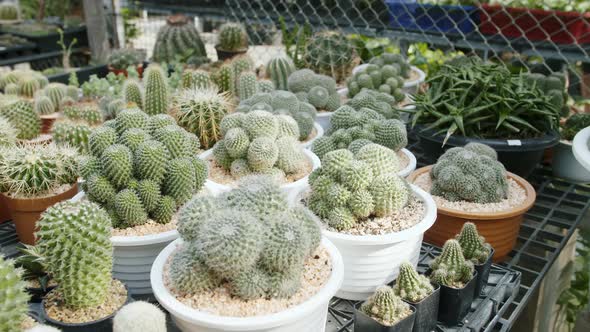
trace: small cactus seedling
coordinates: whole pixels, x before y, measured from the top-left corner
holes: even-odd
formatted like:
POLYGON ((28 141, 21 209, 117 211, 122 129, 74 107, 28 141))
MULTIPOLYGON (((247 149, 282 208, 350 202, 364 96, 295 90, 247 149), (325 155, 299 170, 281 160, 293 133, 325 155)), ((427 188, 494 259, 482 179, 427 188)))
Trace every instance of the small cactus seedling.
POLYGON ((410 315, 412 311, 407 303, 403 302, 401 298, 396 295, 391 287, 387 286, 381 286, 360 306, 360 311, 379 322, 381 324, 387 326, 392 326, 403 319, 410 315))
POLYGON ((460 243, 453 239, 445 241, 441 254, 433 260, 430 266, 432 271, 430 277, 433 282, 450 287, 457 288, 461 288, 473 278, 474 267, 472 261, 466 261, 463 255, 460 243))
POLYGON ((166 332, 166 315, 157 307, 150 303, 142 301, 138 301, 127 304, 119 310, 113 319, 113 332, 166 332))
POLYGON ((341 106, 341 99, 336 87, 336 82, 332 77, 315 73, 309 69, 303 69, 294 71, 288 76, 287 83, 288 90, 294 93, 301 102, 307 102, 313 105, 318 110, 333 112, 341 106))
POLYGON ((394 293, 407 301, 414 303, 418 303, 428 296, 433 293, 434 289, 428 278, 422 275, 419 275, 412 265, 408 262, 403 262, 400 266, 399 274, 396 280, 396 284, 393 288, 394 293))
POLYGON ((483 264, 488 258, 491 252, 491 245, 485 242, 485 238, 478 234, 476 226, 472 222, 468 222, 463 225, 461 232, 456 237, 460 244, 464 255, 465 259, 470 260, 475 264, 483 264))
MULTIPOLYGON (((148 115, 163 114, 167 113, 168 105, 168 85, 166 76, 162 68, 156 65, 152 64, 146 70, 144 78, 145 94, 143 104, 143 109, 148 115)), ((141 104, 136 106, 141 107, 141 104)), ((138 93, 136 90, 134 94, 138 93)), ((136 100, 129 100, 134 102, 136 100)), ((133 97, 137 99, 137 96, 133 97)))

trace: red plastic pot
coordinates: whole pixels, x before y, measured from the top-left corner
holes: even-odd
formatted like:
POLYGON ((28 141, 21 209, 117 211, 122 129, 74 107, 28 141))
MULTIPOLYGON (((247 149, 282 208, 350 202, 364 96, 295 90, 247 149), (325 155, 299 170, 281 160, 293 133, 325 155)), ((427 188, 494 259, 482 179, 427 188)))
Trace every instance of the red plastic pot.
POLYGON ((516 38, 523 37, 533 41, 550 41, 562 44, 575 44, 590 43, 590 13, 586 13, 555 11, 548 11, 540 9, 518 8, 506 7, 500 6, 482 5, 480 13, 480 22, 479 31, 486 35, 491 35, 500 34, 507 37, 516 38))

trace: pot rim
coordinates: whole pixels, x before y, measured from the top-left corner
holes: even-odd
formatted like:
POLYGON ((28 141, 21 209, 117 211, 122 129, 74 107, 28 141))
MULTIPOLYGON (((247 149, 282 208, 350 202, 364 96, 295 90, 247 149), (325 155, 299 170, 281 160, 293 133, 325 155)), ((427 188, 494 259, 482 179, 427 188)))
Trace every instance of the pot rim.
POLYGON ((77 191, 78 186, 77 182, 73 183, 68 189, 59 194, 55 195, 41 197, 27 198, 16 198, 9 196, 4 193, 0 192, 0 194, 6 201, 8 205, 14 205, 27 202, 37 202, 45 200, 50 200, 52 201, 57 199, 56 203, 57 202, 61 201, 61 198, 68 195, 73 191, 77 191), (15 204, 10 204, 7 202, 15 202, 15 204))
POLYGON ((574 138, 572 148, 575 159, 587 170, 590 171, 590 149, 588 146, 588 142, 590 139, 590 127, 587 127, 576 134, 574 138))
POLYGON ((213 47, 217 50, 215 51, 219 51, 227 53, 238 54, 245 53, 248 51, 249 47, 246 47, 242 49, 238 50, 232 50, 232 51, 221 49, 219 46, 219 44, 217 44, 213 47))
POLYGON ((322 234, 332 241, 350 243, 350 245, 378 245, 389 244, 406 241, 411 238, 424 233, 434 224, 437 214, 437 207, 431 195, 417 186, 410 184, 413 191, 425 204, 425 214, 420 222, 411 227, 398 232, 394 232, 380 235, 354 235, 330 231, 326 229, 322 229, 322 234))
POLYGON ((417 161, 415 156, 411 151, 406 148, 403 148, 399 150, 408 157, 409 161, 408 165, 403 169, 397 172, 398 175, 405 178, 411 174, 416 168, 417 161))
POLYGON ((342 283, 344 275, 344 269, 342 257, 334 245, 324 237, 321 244, 329 253, 332 263, 332 273, 322 288, 315 294, 303 302, 285 310, 270 314, 246 317, 219 316, 189 307, 178 300, 164 285, 163 270, 168 258, 184 240, 179 238, 168 245, 160 252, 153 264, 150 275, 151 285, 155 296, 159 303, 174 316, 200 326, 225 330, 237 331, 256 330, 282 326, 287 325, 310 314, 319 307, 324 305, 336 294, 342 283))
MULTIPOLYGON (((437 206, 438 213, 444 215, 464 219, 480 220, 483 221, 489 220, 493 221, 499 219, 505 219, 526 213, 533 205, 536 199, 536 192, 530 183, 523 178, 511 172, 507 172, 507 177, 517 182, 518 185, 526 191, 526 198, 520 205, 501 212, 469 212, 437 206)), ((434 165, 428 165, 430 166, 425 166, 418 169, 408 176, 407 180, 412 183, 416 178, 424 173, 429 172, 434 165)))

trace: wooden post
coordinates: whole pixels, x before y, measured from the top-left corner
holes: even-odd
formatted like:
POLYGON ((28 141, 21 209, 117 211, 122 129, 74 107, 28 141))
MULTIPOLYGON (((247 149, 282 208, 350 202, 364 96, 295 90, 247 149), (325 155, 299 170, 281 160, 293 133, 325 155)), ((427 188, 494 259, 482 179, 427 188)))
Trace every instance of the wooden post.
POLYGON ((89 0, 84 0, 83 2, 85 19, 87 30, 89 43, 91 50, 93 59, 100 63, 105 63, 110 52, 105 15, 103 7, 103 1, 89 0))

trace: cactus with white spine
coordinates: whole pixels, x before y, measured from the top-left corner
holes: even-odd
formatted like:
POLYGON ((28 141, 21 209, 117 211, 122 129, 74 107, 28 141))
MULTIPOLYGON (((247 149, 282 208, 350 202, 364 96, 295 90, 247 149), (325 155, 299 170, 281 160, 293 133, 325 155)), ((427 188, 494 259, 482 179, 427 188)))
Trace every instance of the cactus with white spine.
POLYGON ((41 87, 38 81, 35 77, 31 76, 25 76, 19 80, 18 86, 19 88, 19 94, 24 97, 31 98, 34 96, 37 91, 41 89, 41 87))
POLYGON ((463 226, 461 232, 456 237, 462 248, 465 259, 470 260, 475 264, 482 264, 486 262, 491 252, 491 245, 485 242, 485 238, 479 235, 475 224, 467 221, 463 226))
POLYGON ((30 297, 25 290, 26 284, 21 278, 22 271, 16 268, 12 260, 7 260, 0 254, 0 330, 8 332, 17 332, 22 330, 21 325, 28 311, 28 301, 30 297))
POLYGON ((391 287, 387 286, 381 286, 361 305, 360 310, 361 311, 368 316, 376 320, 383 325, 392 326, 403 319, 410 315, 412 311, 407 303, 403 302, 401 298, 395 294, 391 287))
POLYGON ((247 99, 256 93, 257 89, 256 74, 252 72, 245 72, 241 73, 238 79, 236 87, 238 97, 242 100, 247 99))
POLYGON ((35 111, 40 115, 47 115, 55 112, 55 107, 52 102, 50 98, 44 95, 40 95, 35 98, 34 105, 35 111))
POLYGON ((39 116, 35 111, 32 103, 25 100, 18 100, 17 100, 0 107, 0 115, 8 120, 18 132, 18 139, 32 139, 40 135, 41 131, 41 120, 39 116))
POLYGON ((143 109, 143 93, 141 87, 137 81, 131 80, 127 80, 124 85, 123 88, 124 101, 127 103, 135 103, 138 108, 143 109))
POLYGON ((213 80, 218 87, 220 91, 229 93, 233 94, 235 90, 235 81, 236 81, 234 69, 231 64, 224 64, 216 71, 212 77, 213 80))
POLYGON ((153 64, 146 69, 144 76, 145 95, 144 93, 143 109, 148 115, 163 114, 167 113, 168 107, 168 87, 166 75, 160 66, 153 64))
POLYGON ((393 290, 396 295, 407 301, 414 303, 418 303, 428 296, 433 293, 434 289, 428 278, 417 273, 411 263, 407 262, 403 262, 400 266, 399 273, 393 290))
POLYGON ((113 332, 162 332, 166 331, 166 315, 156 305, 142 301, 135 301, 124 306, 119 310, 113 319, 113 332))
POLYGON ((474 267, 472 261, 465 260, 460 243, 457 240, 449 239, 444 244, 441 254, 438 256, 431 262, 430 267, 432 271, 430 278, 433 282, 443 285, 456 288, 461 288, 473 278, 474 267))
POLYGON ((61 83, 50 83, 43 89, 43 93, 50 98, 54 106, 56 111, 58 111, 63 99, 66 95, 66 85, 65 85, 61 83))
POLYGON ((14 146, 17 141, 17 137, 18 133, 15 127, 4 117, 0 116, 0 147, 7 147, 14 146))

